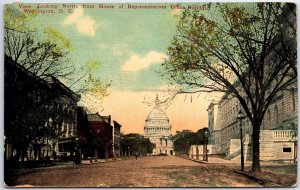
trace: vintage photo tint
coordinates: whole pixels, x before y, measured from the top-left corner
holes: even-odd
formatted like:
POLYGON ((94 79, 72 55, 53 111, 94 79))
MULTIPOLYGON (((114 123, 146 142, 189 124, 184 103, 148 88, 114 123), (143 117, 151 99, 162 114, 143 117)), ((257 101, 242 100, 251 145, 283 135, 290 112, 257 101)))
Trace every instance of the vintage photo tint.
POLYGON ((298 95, 297 84, 296 3, 258 2, 223 3, 219 2, 163 3, 52 3, 8 3, 4 5, 4 62, 4 187, 174 187, 295 187, 297 183, 297 159, 298 95))

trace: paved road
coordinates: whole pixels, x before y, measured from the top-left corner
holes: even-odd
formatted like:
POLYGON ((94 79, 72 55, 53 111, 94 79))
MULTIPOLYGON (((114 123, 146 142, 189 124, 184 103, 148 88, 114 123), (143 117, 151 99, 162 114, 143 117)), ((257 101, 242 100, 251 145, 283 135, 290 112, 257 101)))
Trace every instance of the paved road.
POLYGON ((89 165, 83 165, 71 166, 60 168, 52 168, 32 173, 25 174, 19 177, 14 183, 18 186, 61 187, 242 187, 258 187, 260 185, 243 177, 233 172, 234 169, 238 169, 239 165, 203 164, 172 156, 162 156, 160 157, 146 157, 135 160, 134 159, 102 163, 97 163, 89 165))

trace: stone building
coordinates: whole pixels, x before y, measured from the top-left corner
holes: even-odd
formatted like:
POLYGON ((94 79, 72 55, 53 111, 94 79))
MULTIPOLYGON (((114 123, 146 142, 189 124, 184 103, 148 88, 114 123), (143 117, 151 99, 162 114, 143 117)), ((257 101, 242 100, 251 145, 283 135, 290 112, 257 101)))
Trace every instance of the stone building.
MULTIPOLYGON (((298 102, 296 80, 295 83, 286 91, 281 92, 269 107, 264 117, 261 128, 260 137, 260 154, 261 160, 278 160, 276 159, 290 160, 294 159, 296 149, 294 141, 295 141, 293 134, 297 127, 298 123, 297 119, 298 111, 297 104, 298 102)), ((240 129, 237 117, 239 110, 243 110, 240 105, 237 99, 225 94, 220 101, 211 103, 208 108, 208 126, 210 133, 210 142, 213 146, 212 151, 215 153, 226 154, 231 159, 240 155, 240 129)), ((248 118, 244 118, 242 122, 243 135, 244 141, 245 158, 249 160, 251 159, 251 144, 252 126, 248 118)))
POLYGON ((149 138, 151 142, 155 144, 152 155, 157 155, 162 154, 173 155, 173 142, 171 138, 171 125, 169 124, 169 120, 165 112, 159 106, 160 102, 158 98, 158 96, 156 96, 155 105, 153 109, 149 114, 146 120, 146 123, 144 127, 145 138, 149 138))

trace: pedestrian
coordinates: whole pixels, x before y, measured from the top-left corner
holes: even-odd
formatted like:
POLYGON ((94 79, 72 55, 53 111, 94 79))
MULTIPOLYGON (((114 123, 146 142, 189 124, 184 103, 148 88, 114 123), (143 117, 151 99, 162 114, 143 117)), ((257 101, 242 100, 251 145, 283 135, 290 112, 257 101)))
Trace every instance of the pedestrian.
POLYGON ((76 165, 76 150, 72 155, 73 166, 74 165, 76 165))
POLYGON ((137 161, 138 155, 138 154, 139 153, 135 152, 135 157, 137 161))
POLYGON ((80 159, 80 152, 77 150, 76 149, 75 156, 75 164, 80 164, 81 160, 80 159))

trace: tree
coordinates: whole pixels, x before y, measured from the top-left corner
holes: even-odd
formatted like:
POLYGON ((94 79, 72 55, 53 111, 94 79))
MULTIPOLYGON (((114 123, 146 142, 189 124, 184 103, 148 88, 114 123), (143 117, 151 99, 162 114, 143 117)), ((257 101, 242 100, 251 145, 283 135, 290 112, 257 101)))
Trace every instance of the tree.
MULTIPOLYGON (((92 71, 86 68, 81 67, 78 69, 73 65, 68 56, 73 49, 71 42, 55 29, 48 27, 41 29, 33 27, 33 22, 37 15, 29 13, 22 13, 11 5, 7 5, 5 12, 5 33, 4 37, 5 51, 5 55, 12 58, 12 60, 19 64, 38 78, 47 79, 53 77, 57 78, 76 93, 86 95, 90 95, 96 97, 95 99, 102 99, 109 94, 107 90, 111 83, 104 82, 100 79, 92 75, 92 71)), ((100 65, 100 61, 90 61, 86 64, 100 65)))
POLYGON ((145 138, 142 136, 138 134, 132 133, 131 133, 124 135, 125 134, 121 134, 121 142, 120 140, 121 151, 126 151, 126 152, 130 151, 131 152, 135 152, 139 153, 143 155, 151 154, 155 145, 147 138, 145 138))
POLYGON ((206 141, 205 136, 205 131, 209 130, 207 129, 209 128, 204 128, 200 129, 196 132, 194 132, 190 130, 184 130, 180 132, 177 132, 173 137, 174 151, 175 151, 182 154, 188 154, 188 152, 190 148, 191 145, 198 145, 205 144, 206 141))
POLYGON ((61 34, 57 31, 51 28, 44 28, 42 32, 32 26, 32 21, 37 15, 22 13, 13 7, 6 5, 8 6, 5 12, 5 31, 4 36, 5 54, 19 64, 39 78, 60 77, 65 78, 73 72, 73 66, 68 59, 68 55, 72 47, 70 42, 61 34))
MULTIPOLYGON (((6 5, 4 18, 5 22, 4 38, 5 52, 5 136, 12 138, 10 141, 17 150, 17 157, 21 156, 22 160, 26 156, 25 153, 30 143, 37 144, 44 144, 45 137, 50 138, 57 138, 60 134, 57 128, 62 125, 62 118, 69 120, 74 119, 68 113, 73 111, 63 109, 64 105, 69 104, 70 101, 65 98, 65 93, 54 93, 58 86, 63 86, 66 92, 70 90, 65 86, 69 86, 74 92, 82 95, 89 94, 93 96, 98 100, 102 100, 108 93, 109 83, 102 82, 99 78, 94 77, 89 70, 79 69, 84 74, 78 74, 78 72, 68 57, 72 50, 72 46, 71 42, 55 29, 47 27, 42 29, 34 27, 33 21, 38 15, 29 13, 22 13, 12 5, 6 5), (53 89, 47 88, 53 84, 57 84, 53 89), (60 83, 64 80, 64 84, 60 83)), ((78 101, 76 96, 76 102, 78 101)))
POLYGON ((56 79, 54 77, 51 82, 36 78, 33 74, 25 70, 12 60, 12 59, 5 56, 5 84, 5 89, 4 93, 5 103, 4 102, 5 118, 4 133, 7 138, 6 142, 10 144, 13 150, 16 150, 16 161, 21 157, 22 161, 27 155, 27 150, 30 144, 37 147, 48 144, 47 140, 56 139, 60 136, 60 128, 64 121, 75 121, 76 117, 76 104, 79 100, 79 97, 56 79))
POLYGON ((297 76, 296 63, 296 21, 295 5, 290 3, 270 3, 236 4, 232 3, 230 4, 210 4, 211 8, 210 12, 214 12, 214 16, 208 15, 202 11, 195 11, 185 10, 182 14, 177 27, 178 34, 174 37, 168 50, 169 59, 163 64, 166 75, 173 81, 182 86, 178 93, 213 92, 224 92, 229 94, 238 99, 244 111, 251 122, 253 129, 252 141, 253 145, 253 156, 252 171, 260 170, 259 153, 259 139, 260 127, 264 116, 269 106, 277 95, 283 90, 288 90, 296 80, 297 76))

